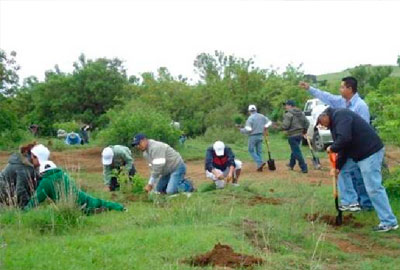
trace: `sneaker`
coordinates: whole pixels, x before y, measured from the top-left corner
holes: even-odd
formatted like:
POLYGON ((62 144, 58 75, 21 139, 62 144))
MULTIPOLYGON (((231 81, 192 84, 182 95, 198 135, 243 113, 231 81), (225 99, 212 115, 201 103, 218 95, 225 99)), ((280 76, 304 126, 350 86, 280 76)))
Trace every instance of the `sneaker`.
POLYGON ((287 166, 289 170, 293 170, 293 168, 290 164, 286 164, 286 166, 287 166))
POLYGON ((308 170, 302 170, 302 173, 306 173, 304 174, 308 173, 308 170))
POLYGON ((237 183, 232 183, 232 186, 237 187, 239 187, 241 185, 237 183))
POLYGON ((361 208, 359 204, 351 204, 349 205, 341 205, 339 208, 339 210, 344 212, 347 211, 352 212, 356 212, 361 211, 361 208))
POLYGON ((384 225, 380 224, 372 229, 374 230, 372 231, 377 232, 387 232, 393 230, 397 230, 399 227, 399 225, 384 225))

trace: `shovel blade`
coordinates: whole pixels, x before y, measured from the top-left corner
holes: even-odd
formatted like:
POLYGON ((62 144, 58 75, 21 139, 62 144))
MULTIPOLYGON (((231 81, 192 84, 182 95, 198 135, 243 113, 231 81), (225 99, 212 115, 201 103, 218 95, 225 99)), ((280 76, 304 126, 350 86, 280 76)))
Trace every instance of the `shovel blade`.
POLYGON ((275 162, 274 159, 271 159, 267 161, 268 167, 269 170, 272 171, 276 170, 275 162))
POLYGON ((314 168, 318 170, 321 169, 321 165, 319 159, 320 158, 313 157, 313 164, 314 168))

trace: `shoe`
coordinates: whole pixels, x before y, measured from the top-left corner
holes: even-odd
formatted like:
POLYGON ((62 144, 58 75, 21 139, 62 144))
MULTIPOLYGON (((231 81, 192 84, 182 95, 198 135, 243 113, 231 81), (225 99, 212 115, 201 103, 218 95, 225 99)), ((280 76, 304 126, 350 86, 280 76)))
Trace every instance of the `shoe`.
POLYGON ((293 170, 293 168, 290 164, 286 164, 286 166, 287 166, 289 170, 293 170))
POLYGON ((264 162, 260 165, 261 166, 257 168, 258 173, 259 172, 262 172, 263 171, 263 167, 267 164, 264 162))
POLYGON ((308 170, 302 170, 302 173, 308 173, 308 170))
POLYGON ((237 187, 239 187, 241 185, 237 183, 232 183, 232 186, 237 187))
POLYGON ((361 208, 359 204, 351 204, 349 205, 341 205, 339 208, 339 210, 344 212, 347 211, 352 212, 356 212, 361 211, 361 208))
POLYGON ((372 231, 377 232, 387 232, 393 230, 397 230, 399 227, 399 225, 386 225, 380 224, 372 229, 374 230, 372 231))

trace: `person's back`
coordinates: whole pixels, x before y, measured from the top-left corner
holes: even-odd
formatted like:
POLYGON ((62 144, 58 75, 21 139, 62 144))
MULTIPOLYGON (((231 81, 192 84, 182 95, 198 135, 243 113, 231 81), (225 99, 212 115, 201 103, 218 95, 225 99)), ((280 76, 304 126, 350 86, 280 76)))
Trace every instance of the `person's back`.
POLYGON ((289 109, 288 109, 286 113, 285 114, 282 126, 283 129, 287 131, 288 136, 301 135, 305 133, 309 125, 309 123, 303 112, 298 108, 297 107, 293 107, 289 109))
POLYGON ((347 155, 356 161, 361 160, 383 148, 383 143, 372 127, 360 116, 356 113, 348 109, 334 109, 330 108, 326 110, 332 117, 331 131, 334 138, 334 144, 332 145, 332 149, 339 147, 344 147, 347 155))
POLYGON ((246 127, 249 126, 250 126, 252 130, 251 130, 249 134, 252 135, 259 134, 263 134, 266 124, 269 122, 267 118, 263 115, 259 113, 256 112, 251 114, 246 123, 246 127))
POLYGON ((153 171, 162 175, 166 175, 170 173, 175 170, 180 163, 183 163, 183 160, 179 153, 172 148, 168 144, 150 139, 148 140, 149 144, 147 150, 142 153, 144 157, 149 163, 153 164, 153 171), (161 160, 161 158, 164 163, 158 168, 157 164, 154 164, 155 160, 161 160))
POLYGON ((29 201, 30 195, 33 191, 36 186, 38 177, 33 165, 28 158, 24 155, 20 153, 13 153, 10 157, 6 166, 1 173, 0 182, 0 201, 10 201, 15 194, 17 198, 18 205, 22 207, 29 201))

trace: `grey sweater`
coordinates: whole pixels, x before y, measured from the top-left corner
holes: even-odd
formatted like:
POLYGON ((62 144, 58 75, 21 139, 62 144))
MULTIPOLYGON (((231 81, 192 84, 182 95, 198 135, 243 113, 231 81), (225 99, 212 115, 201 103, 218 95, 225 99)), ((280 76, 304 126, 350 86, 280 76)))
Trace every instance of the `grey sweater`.
POLYGON ((151 168, 151 174, 148 184, 154 185, 161 177, 169 174, 176 170, 179 164, 183 163, 183 160, 179 153, 171 147, 165 143, 149 139, 148 147, 143 153, 144 158, 148 161, 149 165, 151 168))
POLYGON ((309 126, 309 123, 303 112, 298 108, 292 108, 287 111, 286 111, 283 119, 282 128, 283 130, 287 131, 288 136, 296 136, 301 135, 306 132, 309 126))
POLYGON ((249 117, 246 122, 245 127, 240 130, 241 133, 251 135, 256 135, 263 134, 264 130, 264 128, 266 128, 272 123, 267 117, 262 114, 255 112, 249 116, 249 117))

